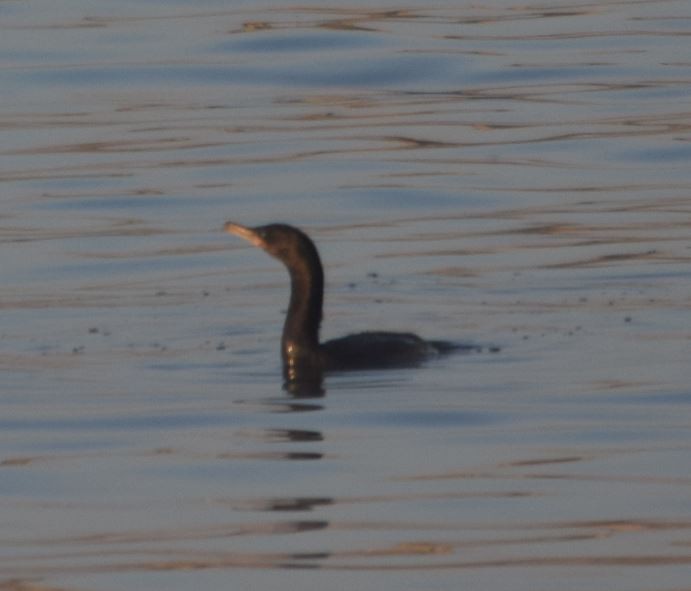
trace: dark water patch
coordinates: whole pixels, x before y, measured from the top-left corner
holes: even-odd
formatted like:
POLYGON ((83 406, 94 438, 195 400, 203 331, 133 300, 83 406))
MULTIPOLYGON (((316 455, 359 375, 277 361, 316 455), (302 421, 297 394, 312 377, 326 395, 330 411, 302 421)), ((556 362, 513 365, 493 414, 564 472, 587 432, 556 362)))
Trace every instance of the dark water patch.
POLYGON ((627 160, 631 160, 641 162, 652 162, 662 164, 669 163, 675 165, 687 165, 691 160, 691 142, 679 140, 675 146, 671 146, 654 148, 648 148, 636 150, 627 150, 621 155, 627 160))
POLYGON ((131 416, 127 415, 112 417, 90 417, 86 416, 72 419, 11 419, 5 418, 0 420, 0 430, 16 432, 20 431, 55 432, 112 431, 140 431, 197 428, 220 426, 236 426, 243 423, 237 415, 225 414, 201 414, 195 414, 131 416))
POLYGON ((688 87, 686 84, 673 80, 662 79, 649 82, 641 85, 638 88, 634 87, 629 88, 633 97, 637 99, 644 99, 648 101, 673 101, 676 99, 682 99, 688 96, 688 87))
POLYGON ((600 66, 596 68, 588 65, 571 65, 559 67, 533 67, 516 65, 509 68, 500 68, 485 72, 477 71, 467 74, 467 81, 474 83, 521 83, 525 84, 532 83, 547 83, 551 81, 559 81, 565 84, 572 84, 579 81, 591 81, 598 78, 611 77, 614 71, 618 77, 625 74, 620 66, 615 68, 610 66, 600 66))
POLYGON ((258 433, 261 440, 272 442, 293 442, 297 443, 312 442, 320 442, 324 440, 324 436, 322 432, 314 430, 304 429, 294 429, 270 428, 258 433))
POLYGON ((373 213, 379 208, 387 210, 391 208, 417 210, 422 207, 427 212, 449 207, 478 208, 490 206, 493 199, 469 194, 460 190, 454 193, 440 190, 432 190, 400 186, 394 187, 378 186, 374 185, 369 187, 344 187, 339 190, 343 196, 356 206, 365 206, 373 213))
POLYGON ((267 499, 253 499, 241 501, 228 501, 235 509, 245 511, 272 512, 311 512, 317 510, 322 507, 334 504, 335 500, 330 497, 278 497, 267 499))
MULTIPOLYGON (((27 279, 65 279, 71 277, 83 277, 112 278, 117 275, 133 275, 156 272, 188 269, 192 267, 197 267, 197 264, 185 258, 165 257, 156 257, 148 259, 115 261, 107 261, 101 260, 97 262, 70 264, 42 268, 36 267, 31 270, 27 279)), ((164 296, 168 294, 158 291, 159 296, 164 296)))
POLYGON ((312 31, 308 29, 298 29, 287 32, 272 30, 264 31, 250 35, 238 35, 213 47, 213 49, 234 54, 238 52, 264 52, 268 53, 277 52, 282 54, 287 53, 316 52, 340 50, 351 50, 368 49, 374 46, 381 46, 385 41, 380 37, 371 34, 360 32, 333 32, 328 33, 312 31))
MULTIPOLYGON (((53 459, 60 460, 63 454, 67 454, 68 460, 77 457, 77 453, 88 455, 103 453, 103 457, 110 456, 119 449, 129 445, 114 434, 117 430, 109 431, 110 437, 95 437, 93 432, 72 435, 72 430, 62 425, 56 430, 47 428, 39 433, 31 428, 26 432, 33 434, 31 441, 21 441, 24 456, 30 460, 26 463, 33 463, 35 457, 39 463, 53 459)), ((7 459, 9 450, 5 448, 3 457, 7 459)), ((16 433, 24 430, 17 425, 16 433)))
POLYGON ((224 362, 212 363, 197 362, 177 361, 178 362, 158 363, 147 364, 147 368, 152 370, 168 372, 207 371, 219 372, 228 369, 229 364, 224 362))
POLYGON ((159 463, 141 469, 142 474, 148 473, 150 477, 163 479, 170 482, 178 479, 182 482, 189 482, 192 487, 202 487, 209 483, 223 484, 227 493, 235 483, 242 487, 255 486, 280 481, 287 485, 333 471, 334 467, 318 453, 309 451, 304 453, 290 451, 282 452, 278 451, 273 453, 244 455, 240 453, 207 458, 192 458, 188 460, 178 459, 167 464, 159 463))
POLYGON ((500 413, 489 413, 485 412, 448 410, 442 411, 421 410, 417 411, 390 410, 390 411, 361 411, 352 414, 350 422, 353 426, 372 426, 392 428, 401 428, 410 427, 432 429, 454 427, 476 427, 496 424, 504 420, 500 413))
POLYGON ((351 87, 386 88, 395 85, 415 85, 427 80, 439 80, 444 72, 450 77, 449 85, 461 78, 459 60, 424 56, 400 55, 395 57, 370 55, 364 60, 340 59, 323 56, 316 64, 311 59, 309 65, 288 63, 277 66, 262 65, 253 67, 237 65, 219 66, 200 65, 192 66, 169 66, 132 65, 127 67, 111 65, 100 68, 81 66, 46 69, 33 69, 23 73, 0 71, 0 83, 12 85, 30 82, 37 85, 61 85, 86 88, 91 87, 118 86, 123 84, 149 86, 155 84, 173 87, 184 84, 227 85, 252 85, 302 87, 351 87))
MULTIPOLYGON (((667 406, 678 406, 682 407, 691 404, 691 392, 658 392, 660 393, 637 394, 627 393, 616 395, 609 397, 609 401, 614 404, 620 405, 635 404, 649 405, 653 407, 660 407, 660 410, 667 406)), ((599 397, 598 400, 603 401, 605 397, 599 397)))
POLYGON ((24 498, 41 497, 48 495, 54 498, 61 498, 68 495, 71 488, 69 481, 56 478, 52 471, 40 466, 34 467, 22 467, 14 468, 6 466, 0 466, 0 497, 11 497, 15 496, 24 498))
POLYGON ((154 211, 165 208, 166 210, 175 209, 191 209, 218 204, 221 198, 212 197, 200 198, 162 196, 154 197, 137 196, 129 197, 105 197, 100 196, 91 198, 66 198, 56 199, 49 202, 44 201, 35 205, 35 209, 48 210, 74 210, 88 212, 92 210, 98 211, 103 210, 120 210, 128 212, 141 209, 154 211))
MULTIPOLYGON (((260 412, 273 414, 311 413, 325 410, 325 405, 310 400, 314 398, 320 398, 321 394, 318 396, 312 396, 308 397, 303 400, 299 398, 293 399, 284 398, 244 399, 235 399, 234 403, 260 412)), ((280 383, 277 382, 277 390, 280 389, 280 383)))

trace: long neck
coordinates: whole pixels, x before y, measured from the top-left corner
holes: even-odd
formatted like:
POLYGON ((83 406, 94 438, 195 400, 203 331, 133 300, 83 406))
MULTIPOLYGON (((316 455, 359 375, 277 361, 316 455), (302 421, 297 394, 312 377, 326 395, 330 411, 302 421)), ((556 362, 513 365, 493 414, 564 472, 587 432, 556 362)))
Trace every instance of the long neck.
POLYGON ((308 255, 288 266, 291 280, 291 292, 290 301, 284 325, 282 340, 282 352, 284 360, 290 357, 296 357, 315 353, 319 346, 319 329, 322 317, 323 295, 323 271, 316 249, 308 255))

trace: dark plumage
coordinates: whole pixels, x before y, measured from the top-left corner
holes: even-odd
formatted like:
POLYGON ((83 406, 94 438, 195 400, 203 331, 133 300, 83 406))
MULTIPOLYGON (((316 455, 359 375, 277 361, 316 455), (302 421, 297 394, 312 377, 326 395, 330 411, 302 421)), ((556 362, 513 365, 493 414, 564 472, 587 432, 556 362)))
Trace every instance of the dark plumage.
POLYGON ((309 237, 300 230, 285 224, 273 224, 252 228, 229 222, 225 224, 226 232, 242 237, 281 261, 287 268, 291 281, 291 295, 282 335, 281 348, 284 376, 288 382, 320 380, 323 372, 333 370, 370 369, 415 366, 431 356, 457 348, 450 342, 426 341, 411 333, 385 332, 363 332, 319 343, 319 330, 322 317, 324 282, 323 269, 317 249, 309 237))

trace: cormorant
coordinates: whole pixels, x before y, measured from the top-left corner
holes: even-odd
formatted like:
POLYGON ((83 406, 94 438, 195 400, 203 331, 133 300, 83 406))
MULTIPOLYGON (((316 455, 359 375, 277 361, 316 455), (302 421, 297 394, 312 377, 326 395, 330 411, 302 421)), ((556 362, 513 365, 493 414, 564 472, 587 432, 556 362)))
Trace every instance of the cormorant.
POLYGON ((225 225, 225 232, 242 237, 281 261, 287 268, 291 281, 291 293, 281 341, 281 349, 284 377, 288 383, 304 381, 320 381, 324 371, 360 369, 372 369, 414 366, 428 358, 464 346, 442 341, 426 341, 413 333, 376 331, 359 333, 319 343, 319 330, 322 317, 324 280, 323 269, 317 249, 311 239, 302 231, 289 225, 278 223, 251 228, 228 221, 225 225))

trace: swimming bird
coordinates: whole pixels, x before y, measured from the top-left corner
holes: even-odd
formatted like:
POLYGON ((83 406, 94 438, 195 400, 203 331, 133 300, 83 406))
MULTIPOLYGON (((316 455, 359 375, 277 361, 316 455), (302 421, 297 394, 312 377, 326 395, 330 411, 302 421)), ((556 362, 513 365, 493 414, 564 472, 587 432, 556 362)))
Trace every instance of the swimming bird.
POLYGON ((320 381, 323 372, 359 369, 379 369, 414 366, 429 358, 464 346, 444 341, 427 341, 412 333, 373 331, 354 334, 320 343, 319 332, 322 319, 324 284, 324 274, 320 256, 314 243, 302 230, 286 224, 276 223, 252 228, 228 221, 224 227, 226 232, 243 238, 282 262, 288 270, 291 282, 290 299, 281 340, 281 352, 284 377, 287 383, 299 381, 320 381))

